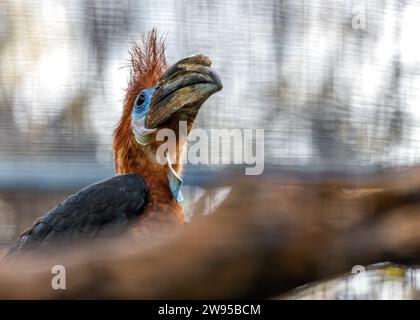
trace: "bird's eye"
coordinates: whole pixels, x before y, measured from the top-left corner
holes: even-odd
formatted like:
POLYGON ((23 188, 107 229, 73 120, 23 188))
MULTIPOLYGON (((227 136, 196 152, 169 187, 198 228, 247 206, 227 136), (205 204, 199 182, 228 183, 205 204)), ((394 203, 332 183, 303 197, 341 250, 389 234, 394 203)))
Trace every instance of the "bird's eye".
POLYGON ((143 91, 139 96, 137 100, 137 106, 141 106, 144 103, 145 99, 145 94, 143 91))

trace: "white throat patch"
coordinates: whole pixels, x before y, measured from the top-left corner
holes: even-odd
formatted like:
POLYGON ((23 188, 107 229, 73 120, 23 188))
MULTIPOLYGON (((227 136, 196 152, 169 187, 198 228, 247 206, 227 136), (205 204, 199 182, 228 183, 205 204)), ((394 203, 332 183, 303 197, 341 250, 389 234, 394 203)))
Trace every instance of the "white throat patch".
POLYGON ((142 145, 147 145, 151 143, 150 134, 156 131, 158 129, 149 129, 145 127, 145 119, 146 117, 144 116, 135 121, 132 122, 132 130, 134 134, 135 138, 137 142, 138 143, 142 145))

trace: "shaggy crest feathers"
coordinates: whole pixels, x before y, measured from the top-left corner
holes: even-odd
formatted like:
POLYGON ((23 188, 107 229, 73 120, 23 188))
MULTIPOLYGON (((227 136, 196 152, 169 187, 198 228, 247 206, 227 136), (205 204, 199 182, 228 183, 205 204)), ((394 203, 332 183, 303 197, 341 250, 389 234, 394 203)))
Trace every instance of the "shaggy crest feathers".
POLYGON ((141 43, 133 43, 133 46, 129 52, 130 56, 130 68, 131 66, 130 78, 127 91, 126 100, 134 101, 134 99, 141 90, 154 86, 167 67, 167 63, 165 55, 165 47, 164 36, 157 40, 157 33, 155 29, 151 30, 147 36, 143 34, 141 43))

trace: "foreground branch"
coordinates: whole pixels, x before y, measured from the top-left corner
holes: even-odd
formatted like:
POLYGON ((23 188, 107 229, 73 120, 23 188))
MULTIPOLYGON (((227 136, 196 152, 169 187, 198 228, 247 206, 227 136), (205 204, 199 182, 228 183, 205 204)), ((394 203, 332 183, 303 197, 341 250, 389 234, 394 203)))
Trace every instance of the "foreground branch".
POLYGON ((397 173, 369 176, 362 179, 323 177, 314 180, 306 177, 286 176, 239 177, 229 180, 233 191, 226 201, 211 216, 199 216, 186 227, 169 235, 145 239, 123 239, 117 242, 75 249, 66 255, 43 260, 38 257, 28 257, 22 260, 0 266, 0 298, 145 298, 149 299, 170 298, 264 298, 283 293, 305 283, 349 272, 354 264, 364 265, 384 261, 416 263, 420 260, 420 178, 419 169, 411 169, 397 173), (67 290, 52 290, 51 285, 51 266, 58 264, 66 266, 67 290))

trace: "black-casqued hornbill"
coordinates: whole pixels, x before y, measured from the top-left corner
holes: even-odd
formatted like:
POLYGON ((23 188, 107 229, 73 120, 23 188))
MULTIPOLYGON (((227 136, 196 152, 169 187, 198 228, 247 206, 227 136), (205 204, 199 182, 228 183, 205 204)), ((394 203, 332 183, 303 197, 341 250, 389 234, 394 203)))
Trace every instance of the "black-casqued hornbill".
POLYGON ((149 225, 182 225, 184 218, 180 200, 181 171, 180 154, 187 135, 180 137, 178 131, 180 121, 186 121, 188 134, 198 111, 207 98, 222 88, 221 80, 211 67, 211 60, 201 53, 182 59, 168 69, 164 52, 164 42, 158 41, 154 30, 139 44, 135 44, 131 51, 131 76, 127 90, 121 119, 114 133, 114 152, 117 175, 104 181, 93 184, 72 195, 36 221, 32 227, 23 233, 7 252, 6 256, 38 249, 53 249, 80 240, 94 239, 129 230, 133 230, 141 233, 149 225), (156 140, 156 136, 161 129, 172 129, 177 135, 176 152, 167 156, 172 160, 163 163, 156 160, 156 151, 163 142, 156 140))

